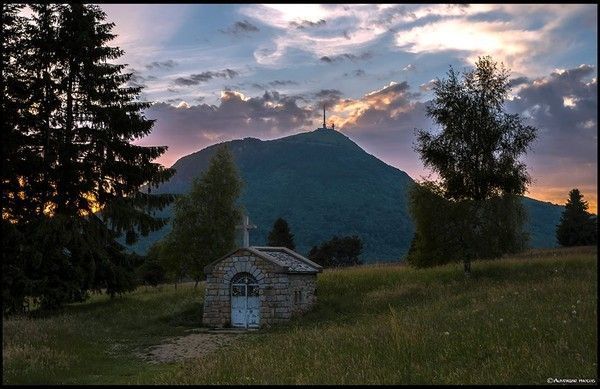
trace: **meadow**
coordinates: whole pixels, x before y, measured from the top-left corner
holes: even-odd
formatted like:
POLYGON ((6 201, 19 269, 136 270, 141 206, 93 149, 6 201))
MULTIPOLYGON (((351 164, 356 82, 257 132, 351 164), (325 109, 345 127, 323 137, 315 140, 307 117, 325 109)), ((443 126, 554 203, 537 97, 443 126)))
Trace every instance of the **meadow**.
POLYGON ((140 288, 133 293, 113 299, 97 294, 85 303, 70 305, 59 312, 3 319, 3 384, 139 384, 423 384, 545 384, 549 378, 574 378, 597 379, 597 247, 569 249, 535 250, 510 258, 474 263, 471 278, 464 278, 461 263, 427 269, 416 269, 400 265, 374 265, 324 271, 318 278, 318 303, 312 311, 284 325, 243 335, 240 340, 206 358, 154 365, 137 356, 138 352, 169 337, 184 335, 201 326, 203 287, 163 285, 158 288, 140 288))

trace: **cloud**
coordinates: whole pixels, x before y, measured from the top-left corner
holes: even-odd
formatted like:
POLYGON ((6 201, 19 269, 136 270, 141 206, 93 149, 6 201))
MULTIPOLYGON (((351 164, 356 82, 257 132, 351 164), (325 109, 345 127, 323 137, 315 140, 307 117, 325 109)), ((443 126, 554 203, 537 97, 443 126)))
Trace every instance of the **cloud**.
POLYGON ((573 47, 572 39, 564 30, 566 25, 582 18, 590 11, 589 7, 578 5, 523 5, 501 4, 474 4, 469 7, 460 8, 443 5, 420 7, 414 10, 414 19, 400 18, 395 25, 395 44, 401 50, 416 54, 427 54, 453 51, 466 62, 473 63, 480 55, 491 55, 496 59, 505 63, 510 68, 522 74, 537 73, 548 69, 541 68, 539 62, 561 50, 567 51, 573 47))
POLYGON ((260 30, 259 28, 246 20, 241 21, 237 21, 231 26, 224 30, 218 30, 223 33, 231 35, 238 36, 250 33, 259 32, 260 30))
POLYGON ((416 70, 416 66, 413 64, 409 64, 403 68, 402 71, 414 71, 416 70))
POLYGON ((422 92, 426 92, 432 90, 435 85, 436 81, 436 79, 431 79, 431 80, 427 82, 422 84, 419 86, 419 90, 422 92))
POLYGON ((193 74, 188 77, 179 77, 174 80, 174 84, 181 86, 186 86, 197 85, 203 82, 209 81, 215 78, 231 79, 239 75, 239 73, 228 68, 221 71, 208 71, 198 74, 193 74))
POLYGON ((359 50, 387 31, 383 28, 373 27, 368 19, 377 6, 371 5, 354 5, 348 6, 329 4, 325 5, 311 4, 268 4, 241 8, 242 13, 280 31, 271 40, 260 45, 254 52, 254 57, 259 64, 267 66, 282 67, 289 63, 291 59, 286 54, 299 51, 308 53, 317 58, 326 57, 330 59, 339 55, 359 50))
POLYGON ((292 21, 289 24, 290 27, 302 30, 308 28, 312 28, 324 26, 326 23, 326 21, 322 19, 317 20, 319 21, 314 22, 307 20, 301 20, 300 22, 292 21))
POLYGON ((298 85, 298 82, 291 80, 276 80, 266 83, 252 83, 249 85, 253 88, 261 90, 267 90, 271 87, 275 88, 280 87, 284 87, 289 86, 298 85))
POLYGON ((527 84, 530 82, 529 78, 522 76, 524 77, 520 77, 514 78, 509 80, 508 86, 511 88, 526 84, 527 84))
POLYGON ((395 121, 399 114, 406 110, 412 110, 411 100, 416 96, 408 91, 410 88, 407 82, 398 83, 393 81, 387 85, 377 90, 368 93, 359 99, 339 99, 333 109, 338 127, 346 129, 353 128, 363 131, 374 126, 380 126, 383 121, 395 121))
POLYGON ((177 62, 173 60, 169 59, 170 60, 162 61, 163 62, 158 61, 154 61, 144 66, 149 70, 158 69, 170 69, 176 66, 177 62))
POLYGON ((366 72, 362 69, 359 69, 355 70, 351 73, 347 73, 347 72, 342 75, 345 77, 352 77, 350 76, 357 77, 362 77, 366 76, 366 72))
POLYGON ((298 85, 298 83, 294 81, 290 80, 276 80, 269 82, 269 85, 273 87, 278 87, 292 85, 298 85))
POLYGON ((145 113, 148 118, 157 119, 151 135, 135 143, 145 145, 169 144, 169 151, 158 161, 169 166, 182 156, 212 144, 228 140, 252 136, 264 139, 274 138, 312 128, 318 113, 309 106, 299 106, 300 97, 281 94, 276 91, 269 91, 257 97, 249 97, 238 91, 222 91, 218 105, 211 105, 203 103, 194 105, 182 100, 177 108, 167 103, 158 103, 147 109, 145 113))
POLYGON ((318 107, 321 108, 323 107, 330 108, 337 104, 343 94, 339 90, 335 89, 323 89, 314 94, 314 98, 318 101, 318 107))
POLYGON ((489 53, 497 57, 513 57, 523 55, 528 51, 529 46, 538 41, 539 35, 533 31, 520 30, 507 28, 506 23, 496 22, 470 22, 459 19, 449 19, 398 31, 395 38, 397 46, 406 51, 413 53, 428 53, 449 50, 455 50, 471 52, 478 54, 489 53))
POLYGON ((596 204, 597 172, 598 125, 597 120, 597 73, 595 67, 585 64, 572 69, 558 70, 545 77, 540 77, 523 83, 521 89, 506 107, 512 111, 522 114, 528 123, 539 129, 538 136, 531 153, 527 157, 528 165, 535 182, 533 193, 539 195, 545 189, 557 196, 562 192, 561 198, 549 197, 554 201, 563 202, 569 190, 576 187, 588 189, 589 199, 596 204))
POLYGON ((372 52, 364 52, 363 54, 357 55, 349 53, 345 53, 333 56, 324 56, 319 59, 323 62, 330 63, 340 62, 348 60, 354 62, 361 60, 367 60, 372 58, 372 52))

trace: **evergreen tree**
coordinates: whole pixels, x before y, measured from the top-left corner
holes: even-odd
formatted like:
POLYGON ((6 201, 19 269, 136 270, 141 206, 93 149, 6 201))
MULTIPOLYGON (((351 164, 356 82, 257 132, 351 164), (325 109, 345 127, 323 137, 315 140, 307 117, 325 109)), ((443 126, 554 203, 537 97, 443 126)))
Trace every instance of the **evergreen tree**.
POLYGON ((562 246, 573 246, 592 245, 597 244, 597 218, 586 211, 588 208, 588 203, 583 200, 583 196, 578 189, 574 188, 569 193, 569 198, 565 206, 559 225, 557 226, 556 235, 558 243, 562 246))
POLYGON ((242 188, 242 183, 233 158, 227 146, 220 146, 211 160, 209 166, 199 179, 194 179, 190 192, 176 199, 173 223, 173 229, 164 242, 164 251, 169 258, 177 257, 182 269, 196 281, 196 287, 203 274, 203 267, 235 248, 235 228, 241 217, 242 213, 236 203, 242 188))
POLYGON ((2 141, 3 163, 9 169, 2 169, 3 229, 10 230, 9 239, 2 239, 3 250, 13 246, 9 271, 14 277, 12 284, 3 284, 3 302, 14 311, 24 300, 22 290, 46 308, 85 298, 89 289, 105 289, 111 296, 132 289, 135 285, 135 268, 141 258, 126 253, 116 238, 125 232, 128 243, 163 226, 166 220, 151 216, 152 209, 165 207, 173 198, 169 195, 151 195, 150 188, 168 179, 174 172, 152 161, 165 152, 167 147, 139 147, 131 142, 149 134, 154 122, 143 117, 142 110, 150 105, 138 100, 141 88, 127 86, 132 74, 123 73, 124 65, 112 63, 122 55, 122 50, 106 45, 114 36, 111 32, 113 24, 104 22, 106 14, 96 5, 71 4, 67 5, 31 5, 31 18, 25 19, 17 17, 19 6, 2 5, 2 54, 3 122, 2 141), (17 275, 21 275, 26 288, 15 287, 17 275))
POLYGON ((15 221, 31 219, 35 214, 35 208, 29 181, 27 179, 31 172, 29 162, 35 158, 35 150, 29 146, 31 141, 22 115, 28 110, 28 93, 27 76, 25 70, 25 51, 27 20, 19 14, 24 6, 15 4, 3 3, 0 18, 0 35, 2 48, 0 54, 1 118, 2 128, 0 132, 0 145, 2 156, 2 169, 0 169, 2 190, 2 219, 15 221))
MULTIPOLYGON (((498 227, 509 235, 516 246, 504 249, 516 251, 523 247, 526 236, 523 232, 523 208, 515 196, 523 194, 530 181, 525 165, 519 159, 529 148, 536 135, 535 127, 523 125, 519 115, 506 113, 503 106, 509 91, 509 71, 486 56, 479 58, 474 69, 465 73, 462 78, 451 67, 446 80, 437 80, 434 87, 434 98, 426 113, 443 129, 439 134, 433 134, 423 130, 418 131, 416 149, 425 165, 438 174, 440 193, 447 200, 453 202, 465 202, 462 216, 472 221, 469 227, 472 231, 460 231, 468 235, 472 233, 476 238, 468 241, 484 243, 486 222, 491 216, 488 211, 495 208, 487 203, 491 200, 503 202, 509 207, 503 211, 514 215, 505 219, 507 224, 498 227)), ((471 259, 482 256, 480 248, 473 246, 462 252, 465 272, 469 275, 471 259)), ((429 238, 424 231, 416 230, 422 242, 427 242, 429 238)), ((418 217, 419 211, 412 216, 418 217)))
POLYGON ((271 231, 268 236, 268 241, 267 245, 275 247, 286 247, 294 251, 295 247, 293 238, 294 236, 290 231, 288 224, 283 218, 278 218, 275 222, 271 231))

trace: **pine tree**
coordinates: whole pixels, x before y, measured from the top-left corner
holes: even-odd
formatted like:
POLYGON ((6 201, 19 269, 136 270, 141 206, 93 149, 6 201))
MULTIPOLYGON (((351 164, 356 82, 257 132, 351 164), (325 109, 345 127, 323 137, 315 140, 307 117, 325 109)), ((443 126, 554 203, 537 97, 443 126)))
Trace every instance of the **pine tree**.
POLYGON ((34 256, 30 246, 31 238, 23 228, 36 216, 36 208, 35 197, 28 195, 33 192, 31 183, 28 179, 31 172, 30 162, 37 157, 34 147, 27 146, 32 143, 23 115, 28 109, 28 94, 27 75, 25 67, 27 19, 20 15, 24 5, 2 3, 0 17, 0 85, 1 113, 0 146, 2 162, 0 174, 2 216, 0 240, 2 249, 2 299, 3 313, 23 312, 26 296, 31 295, 31 279, 26 270, 34 256))
MULTIPOLYGON (((11 229, 13 241, 2 240, 4 249, 17 242, 24 242, 15 253, 12 274, 25 274, 29 296, 38 299, 45 308, 71 301, 84 299, 90 289, 104 289, 111 295, 133 289, 135 285, 135 268, 141 258, 126 253, 116 239, 125 233, 128 243, 165 225, 166 220, 151 216, 152 209, 160 209, 172 201, 172 195, 151 195, 151 188, 171 177, 174 172, 153 161, 166 151, 166 147, 145 147, 130 143, 150 133, 154 121, 145 118, 142 112, 149 104, 138 100, 141 88, 128 86, 131 74, 123 72, 125 65, 113 63, 124 53, 120 49, 106 45, 114 36, 111 32, 113 24, 104 22, 107 15, 96 5, 71 4, 67 5, 31 5, 32 16, 27 20, 17 17, 19 6, 2 5, 2 61, 3 115, 2 148, 4 166, 2 180, 3 220, 14 224, 11 229)), ((18 295, 3 283, 3 302, 18 295)), ((18 307, 20 297, 15 297, 10 306, 18 307)))
POLYGON ((27 146, 31 141, 22 115, 28 110, 28 89, 25 68, 26 19, 18 14, 22 11, 23 5, 3 3, 1 7, 2 12, 0 16, 0 35, 2 48, 0 54, 1 118, 2 128, 0 132, 0 145, 2 156, 1 182, 2 190, 2 219, 16 222, 20 220, 27 220, 35 215, 35 208, 32 197, 25 195, 31 192, 30 184, 27 178, 30 173, 30 166, 28 162, 35 158, 35 150, 27 146))
POLYGON ((294 251, 295 247, 293 238, 294 236, 290 231, 288 224, 283 218, 278 218, 275 222, 271 231, 268 236, 268 241, 267 245, 277 247, 286 247, 294 251))
POLYGON ((210 163, 208 168, 199 179, 194 179, 190 192, 176 199, 172 232, 166 238, 164 244, 164 252, 172 257, 176 256, 180 258, 182 267, 196 282, 196 287, 203 274, 204 266, 235 248, 235 227, 241 217, 241 211, 235 203, 241 192, 242 182, 229 149, 225 145, 218 148, 210 163))
POLYGON ((569 193, 569 198, 565 206, 559 225, 557 226, 556 235, 558 243, 563 246, 573 246, 592 245, 597 243, 597 218, 587 212, 588 207, 588 203, 583 200, 583 196, 578 189, 574 188, 569 193))

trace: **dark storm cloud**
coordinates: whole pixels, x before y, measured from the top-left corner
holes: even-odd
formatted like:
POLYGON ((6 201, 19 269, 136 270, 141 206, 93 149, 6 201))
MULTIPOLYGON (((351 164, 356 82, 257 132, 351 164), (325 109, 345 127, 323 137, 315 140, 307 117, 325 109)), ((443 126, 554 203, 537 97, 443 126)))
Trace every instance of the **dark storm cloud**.
POLYGON ((326 107, 331 107, 335 105, 341 98, 342 94, 339 90, 335 89, 324 89, 315 93, 313 97, 317 100, 319 108, 326 107))
POLYGON ((322 19, 318 20, 320 21, 314 22, 306 20, 302 20, 301 22, 297 22, 293 21, 289 23, 289 26, 293 28, 302 30, 308 28, 320 27, 325 25, 326 21, 322 19))
POLYGON ((357 55, 349 53, 344 53, 339 55, 331 56, 324 56, 319 59, 323 62, 330 63, 340 62, 348 60, 353 62, 361 60, 367 60, 372 58, 372 52, 364 52, 363 54, 357 55))
POLYGON ((225 69, 221 71, 208 71, 198 74, 193 74, 188 77, 180 77, 176 78, 173 82, 177 85, 182 86, 186 86, 197 85, 203 82, 209 81, 215 78, 220 78, 231 79, 240 74, 233 70, 229 69, 225 69))
POLYGON ((152 81, 157 80, 157 77, 150 75, 145 76, 141 74, 139 70, 133 69, 128 69, 127 71, 132 74, 131 75, 129 79, 129 82, 135 84, 142 85, 144 81, 152 81))
POLYGON ((508 104, 509 110, 522 114, 531 124, 539 129, 538 138, 534 147, 535 153, 534 159, 543 161, 549 161, 556 158, 571 161, 573 170, 578 168, 577 164, 597 163, 597 81, 591 77, 596 75, 594 66, 582 65, 576 68, 553 73, 549 76, 526 82, 524 87, 519 91, 517 97, 508 104))
POLYGON ((530 82, 529 78, 525 77, 517 77, 519 78, 514 78, 509 80, 508 86, 511 88, 521 85, 526 84, 530 82))
POLYGON ((165 61, 155 61, 145 65, 146 69, 150 70, 157 69, 170 69, 176 66, 177 62, 173 60, 169 60, 165 61))
POLYGON ((237 36, 248 33, 259 32, 260 30, 258 27, 245 20, 242 21, 237 21, 231 26, 224 30, 219 30, 221 33, 237 36))

